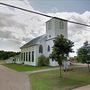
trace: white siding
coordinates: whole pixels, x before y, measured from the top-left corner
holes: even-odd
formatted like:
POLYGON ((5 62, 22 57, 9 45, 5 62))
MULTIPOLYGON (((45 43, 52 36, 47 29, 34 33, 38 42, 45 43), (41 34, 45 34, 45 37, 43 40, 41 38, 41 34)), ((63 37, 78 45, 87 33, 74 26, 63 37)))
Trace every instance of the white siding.
POLYGON ((67 21, 64 21, 56 19, 52 19, 46 22, 46 29, 47 39, 55 38, 57 35, 63 34, 66 39, 67 37, 67 21), (64 28, 62 28, 64 29, 60 28, 60 21, 64 22, 63 23, 64 28), (52 27, 50 29, 48 28, 49 24, 50 23, 52 24, 50 26, 52 27), (51 35, 51 37, 48 36, 51 35))
POLYGON ((51 19, 50 21, 46 22, 46 31, 47 39, 50 39, 55 37, 55 19, 51 19), (51 25, 51 28, 48 28, 49 24, 50 23, 51 23, 50 27, 51 25), (52 35, 51 36, 51 37, 48 36, 52 35))
POLYGON ((67 37, 67 22, 66 21, 62 21, 63 23, 64 28, 60 28, 60 20, 55 20, 55 37, 58 35, 62 34, 62 36, 63 34, 66 39, 67 37))
MULTIPOLYGON (((38 61, 38 57, 43 54, 43 55, 47 56, 47 58, 52 51, 53 43, 53 39, 58 35, 63 34, 66 39, 67 37, 67 21, 63 21, 64 28, 60 28, 59 24, 60 26, 59 22, 61 21, 57 19, 52 19, 46 22, 46 38, 42 39, 41 37, 41 39, 37 44, 39 45, 32 46, 27 48, 21 49, 21 53, 31 52, 31 60, 29 63, 29 56, 27 61, 25 60, 24 64, 26 64, 36 66, 38 61), (40 53, 39 52, 39 46, 42 45, 43 47, 43 53, 42 54, 40 53), (34 62, 32 62, 32 51, 34 51, 34 62), (48 45, 50 46, 50 52, 47 51, 48 45)), ((56 66, 59 64, 55 61, 50 60, 50 66, 56 66)), ((21 61, 23 62, 23 58, 21 61)))
MULTIPOLYGON (((67 21, 64 21, 56 19, 52 19, 47 22, 46 23, 46 33, 47 37, 46 44, 46 56, 50 56, 49 55, 52 51, 53 44, 53 40, 56 36, 61 34, 64 35, 65 38, 67 38, 67 21), (47 52, 47 48, 49 44, 50 48, 50 52, 47 52), (59 28, 62 26, 60 26, 60 22, 64 22, 61 24, 63 24, 63 28, 59 28), (49 26, 50 23, 50 28, 48 28, 49 26), (51 37, 49 37, 50 34, 51 37)), ((53 62, 50 58, 50 66, 56 66, 59 64, 54 60, 53 62)))
MULTIPOLYGON (((30 65, 36 66, 37 65, 36 60, 37 56, 36 58, 36 53, 37 51, 36 46, 30 46, 32 47, 25 48, 20 51, 23 53, 24 53, 28 52, 28 57, 27 62, 25 58, 24 64, 29 65, 30 65), (34 62, 32 62, 32 55, 32 51, 34 51, 34 62), (31 58, 29 62, 29 53, 30 51, 31 53, 31 58)), ((26 59, 26 54, 25 57, 26 59)))

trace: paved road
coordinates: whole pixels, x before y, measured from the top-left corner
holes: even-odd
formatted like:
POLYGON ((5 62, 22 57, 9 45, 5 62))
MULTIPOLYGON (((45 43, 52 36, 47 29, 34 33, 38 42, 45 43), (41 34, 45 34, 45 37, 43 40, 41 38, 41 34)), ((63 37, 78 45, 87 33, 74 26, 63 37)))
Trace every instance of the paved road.
POLYGON ((2 65, 0 65, 0 90, 30 90, 30 87, 28 77, 26 74, 20 72, 14 71, 5 67, 2 65))
POLYGON ((90 90, 90 85, 86 85, 88 86, 83 86, 72 90, 90 90))

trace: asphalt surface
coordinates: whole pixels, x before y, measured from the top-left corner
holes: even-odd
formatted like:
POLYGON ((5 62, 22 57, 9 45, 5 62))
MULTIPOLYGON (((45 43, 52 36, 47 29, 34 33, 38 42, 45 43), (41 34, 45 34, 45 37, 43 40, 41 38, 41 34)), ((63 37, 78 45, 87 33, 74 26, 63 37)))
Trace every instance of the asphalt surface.
POLYGON ((20 72, 14 71, 2 65, 0 65, 0 90, 30 90, 30 85, 28 77, 29 76, 25 74, 20 72))
POLYGON ((72 90, 90 90, 90 85, 86 85, 88 86, 83 86, 72 90))

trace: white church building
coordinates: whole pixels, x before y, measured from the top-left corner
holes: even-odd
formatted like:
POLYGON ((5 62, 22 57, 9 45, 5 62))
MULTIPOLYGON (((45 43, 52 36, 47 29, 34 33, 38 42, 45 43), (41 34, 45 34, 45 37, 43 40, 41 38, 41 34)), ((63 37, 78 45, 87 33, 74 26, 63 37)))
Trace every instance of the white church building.
MULTIPOLYGON (((52 52, 53 42, 53 41, 56 36, 61 34, 64 35, 65 38, 67 38, 67 21, 61 20, 57 18, 54 18, 50 19, 50 20, 46 22, 46 34, 45 34, 41 36, 37 37, 24 45, 21 47, 20 46, 21 52, 20 59, 18 63, 22 63, 28 65, 37 66, 38 64, 38 58, 40 55, 44 55, 44 56, 48 57, 51 52, 52 52)), ((54 59, 54 62, 51 58, 49 61, 49 65, 52 66, 57 66, 58 64, 54 59)))

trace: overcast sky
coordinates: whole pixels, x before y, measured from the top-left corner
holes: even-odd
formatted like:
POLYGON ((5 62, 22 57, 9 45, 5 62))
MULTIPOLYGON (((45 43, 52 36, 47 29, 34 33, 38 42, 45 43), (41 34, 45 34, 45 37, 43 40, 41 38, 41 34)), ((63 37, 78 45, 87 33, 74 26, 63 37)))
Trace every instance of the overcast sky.
MULTIPOLYGON (((34 38, 43 34, 45 34, 46 30, 45 29, 45 22, 50 19, 39 15, 34 15, 36 14, 29 13, 12 8, 0 5, 0 50, 9 50, 18 51, 20 47, 21 46, 29 41, 34 38)), ((86 24, 90 24, 90 0, 0 0, 0 2, 2 2, 17 6, 31 10, 38 11, 36 12, 41 12, 47 14, 70 20, 75 21, 86 24)), ((84 43, 86 39, 87 40, 90 42, 90 28, 82 26, 69 23, 68 24, 68 38, 76 43, 74 47, 75 53, 77 49, 83 45, 83 41, 84 43)))
POLYGON ((42 12, 55 12, 55 10, 59 12, 75 12, 82 13, 88 10, 90 10, 90 0, 29 0, 31 5, 32 5, 34 9, 40 10, 42 12))

